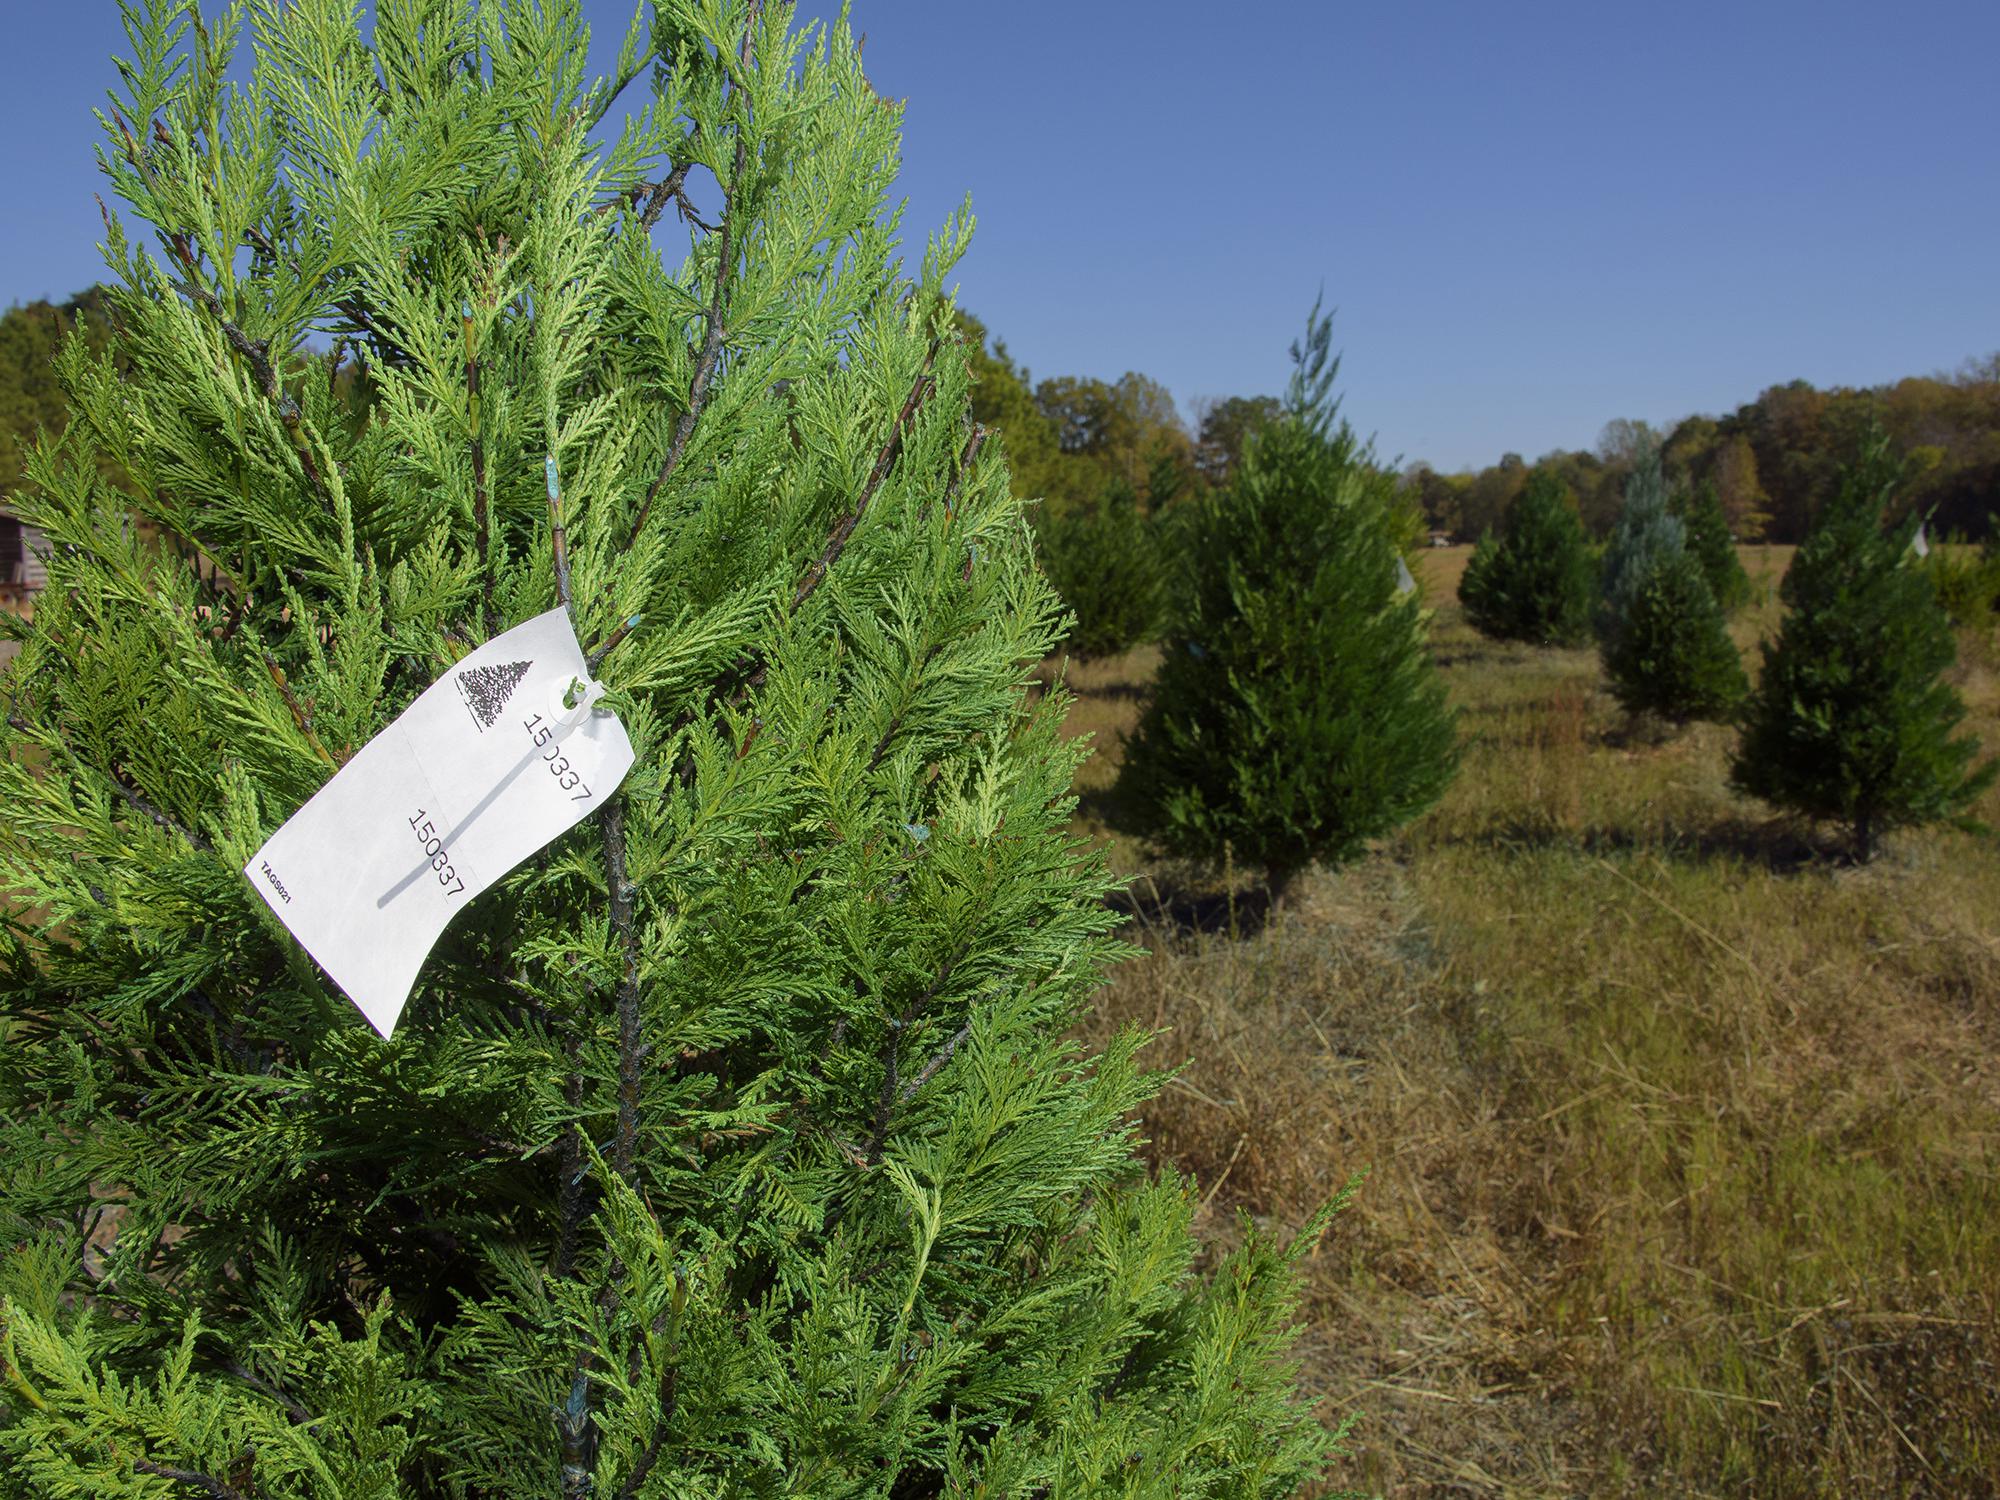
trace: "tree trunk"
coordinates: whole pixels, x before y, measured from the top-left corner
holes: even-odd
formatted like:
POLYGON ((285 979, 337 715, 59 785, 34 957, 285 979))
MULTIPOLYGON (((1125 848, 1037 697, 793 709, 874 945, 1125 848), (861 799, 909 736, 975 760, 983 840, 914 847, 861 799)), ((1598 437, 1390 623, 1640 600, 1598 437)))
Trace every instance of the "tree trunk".
POLYGON ((1297 873, 1296 869, 1272 867, 1267 872, 1267 890, 1269 898, 1269 915, 1275 916, 1283 907, 1297 873))

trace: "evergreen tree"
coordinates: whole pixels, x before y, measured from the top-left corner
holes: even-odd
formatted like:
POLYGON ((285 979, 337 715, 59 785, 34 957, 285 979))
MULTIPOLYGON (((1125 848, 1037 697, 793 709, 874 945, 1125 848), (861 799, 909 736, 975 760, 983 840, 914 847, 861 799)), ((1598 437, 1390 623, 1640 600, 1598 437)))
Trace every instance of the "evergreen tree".
POLYGON ((1596 628, 1603 642, 1612 643, 1655 570, 1685 549, 1685 530, 1681 521, 1671 513, 1659 446, 1649 443, 1643 447, 1625 487, 1622 509, 1601 563, 1596 628))
POLYGON ((1576 645, 1588 638, 1597 568, 1578 518, 1559 476, 1537 469, 1507 511, 1500 536, 1483 536, 1460 582, 1459 597, 1470 623, 1486 635, 1544 645, 1576 645))
POLYGON ((0 1495, 260 1498, 1284 1494, 1320 1467, 1332 1439, 1292 1393, 1287 1355, 1293 1242, 1258 1237, 1198 1276, 1190 1184, 1149 1178, 1134 1153, 1135 1035, 1093 1058, 1065 1038, 1117 947, 1102 872, 1064 833, 1076 755, 1057 734, 1063 701, 1024 696, 1059 620, 997 448, 967 429, 968 372, 943 289, 969 225, 951 220, 906 277, 888 207, 900 114, 869 90, 847 23, 801 34, 787 6, 666 0, 627 38, 613 83, 588 85, 574 0, 380 0, 365 38, 354 6, 311 0, 190 23, 182 0, 135 5, 103 162, 112 186, 158 234, 151 251, 107 229, 121 364, 72 338, 58 366, 75 416, 32 455, 31 517, 55 545, 52 584, 7 678, 0 744, 0 1237, 0 1495), (462 909, 430 958, 392 1040, 378 1038, 272 917, 240 871, 268 834, 472 645, 560 603, 593 653, 640 758, 608 805, 462 909), (379 392, 368 421, 349 425, 327 375, 352 352, 379 392), (601 146, 590 139, 623 87, 649 75, 654 101, 601 146), (202 572, 122 524, 128 504, 220 565, 202 572), (339 334, 341 352, 300 371, 286 357, 314 327, 339 334), (686 259, 664 266, 649 231, 686 223, 686 259), (722 184, 713 209, 680 196, 696 166, 722 184), (255 30, 255 72, 227 69, 245 19, 255 30))
POLYGON ((1036 523, 1037 553, 1047 578, 1076 617, 1064 645, 1081 658, 1116 654, 1153 637, 1160 627, 1167 602, 1167 574, 1152 522, 1140 510, 1129 487, 1115 486, 1093 503, 1060 509, 1036 523))
POLYGON ((1351 860, 1368 840, 1418 815, 1438 800, 1456 767, 1455 723, 1428 652, 1423 613, 1414 595, 1400 592, 1392 515, 1395 481, 1338 415, 1330 321, 1314 309, 1303 343, 1292 346, 1295 367, 1282 416, 1252 437, 1228 487, 1193 510, 1187 529, 1188 598, 1169 635, 1153 697, 1121 768, 1123 798, 1141 828, 1172 853, 1213 864, 1233 856, 1267 868, 1275 901, 1297 872, 1317 862, 1351 860))
POLYGON ((1901 476, 1885 440, 1876 435, 1844 473, 1839 488, 1816 517, 1781 587, 1788 612, 1776 641, 1765 644, 1763 674, 1746 708, 1743 736, 1731 770, 1737 788, 1785 808, 1848 825, 1855 857, 1866 862, 1889 829, 1959 816, 1993 780, 2000 763, 1974 764, 1979 745, 1973 736, 1954 734, 1967 710, 1943 675, 1955 658, 1955 640, 1926 570, 1909 557, 1912 523, 1885 535, 1883 511, 1901 476))
POLYGON ((1678 725, 1694 719, 1726 720, 1748 690, 1740 659, 1699 563, 1692 551, 1683 551, 1656 565, 1638 587, 1616 634, 1603 645, 1603 660, 1614 693, 1628 713, 1654 713, 1678 725))
POLYGON ((1655 713, 1677 724, 1696 718, 1726 718, 1748 687, 1724 617, 1709 587, 1702 561, 1689 550, 1684 524, 1672 511, 1658 445, 1647 443, 1625 487, 1624 505, 1603 562, 1598 618, 1601 657, 1614 692, 1629 713, 1655 713))
POLYGON ((1672 513, 1684 524, 1686 549, 1697 559, 1714 600, 1725 613, 1732 613, 1750 601, 1752 588, 1734 544, 1718 491, 1712 481, 1704 481, 1692 490, 1678 491, 1673 498, 1672 513))

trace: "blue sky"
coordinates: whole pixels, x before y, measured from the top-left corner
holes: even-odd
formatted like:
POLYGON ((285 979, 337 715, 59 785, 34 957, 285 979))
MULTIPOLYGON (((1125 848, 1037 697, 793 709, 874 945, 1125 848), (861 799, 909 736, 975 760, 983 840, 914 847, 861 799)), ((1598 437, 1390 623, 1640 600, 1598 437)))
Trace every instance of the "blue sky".
MULTIPOLYGON (((980 228, 959 276, 962 298, 1036 375, 1148 373, 1183 400, 1279 389, 1287 350, 1320 286, 1335 307, 1348 414, 1383 450, 1449 469, 1592 443, 1606 419, 1723 412, 1779 381, 1869 385, 2000 350, 2000 139, 1991 113, 2000 6, 1986 0, 1887 5, 1750 0, 1668 6, 1442 0, 1257 5, 852 0, 878 91, 907 101, 904 178, 911 247, 970 191, 980 228)), ((92 106, 102 100, 121 39, 112 0, 12 7, 10 89, 0 96, 0 302, 68 295, 98 275, 92 106)), ((608 68, 631 7, 587 0, 599 69, 608 68)), ((832 8, 800 0, 801 17, 832 8)))

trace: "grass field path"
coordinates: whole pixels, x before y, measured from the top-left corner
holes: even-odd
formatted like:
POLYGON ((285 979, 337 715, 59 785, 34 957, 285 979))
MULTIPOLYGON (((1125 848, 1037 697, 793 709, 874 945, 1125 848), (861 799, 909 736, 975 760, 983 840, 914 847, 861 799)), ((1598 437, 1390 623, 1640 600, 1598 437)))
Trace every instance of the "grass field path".
MULTIPOLYGON (((1391 1495, 1993 1495, 2000 1492, 2000 860, 1994 842, 1949 829, 1902 834, 1865 870, 1833 859, 1814 834, 1727 790, 1728 730, 1710 725, 1665 741, 1626 727, 1590 653, 1495 645, 1470 633, 1452 601, 1464 548, 1424 558, 1437 652, 1462 713, 1464 769, 1442 806, 1352 868, 1301 880, 1292 907, 1265 924, 1254 879, 1153 865, 1109 824, 1119 734, 1137 720, 1156 652, 1070 667, 1071 730, 1098 736, 1077 821, 1134 880, 1129 895, 1148 954, 1115 973, 1091 1029, 1164 1028, 1150 1061, 1183 1068, 1145 1114, 1155 1156, 1197 1176, 1206 1234, 1228 1242, 1241 1212, 1279 1228, 1296 1223, 1357 1168, 1368 1182, 1309 1266, 1307 1377, 1335 1408, 1363 1413, 1346 1485, 1391 1495)), ((1993 641, 1964 640, 1956 676, 1984 743, 2000 750, 2000 687, 1993 641)), ((1746 649, 1777 624, 1775 588, 1790 549, 1751 548, 1743 556, 1762 598, 1735 627, 1746 649)), ((2000 824, 2000 792, 1980 812, 2000 824)))

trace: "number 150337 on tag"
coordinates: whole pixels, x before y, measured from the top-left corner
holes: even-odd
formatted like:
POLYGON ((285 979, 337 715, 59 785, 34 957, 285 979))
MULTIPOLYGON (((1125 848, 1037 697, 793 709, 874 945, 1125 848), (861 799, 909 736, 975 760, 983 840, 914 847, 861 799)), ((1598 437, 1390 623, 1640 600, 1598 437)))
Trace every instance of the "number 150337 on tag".
POLYGON ((439 880, 447 895, 462 895, 466 886, 452 864, 449 851, 445 849, 442 839, 425 809, 419 808, 414 816, 407 820, 439 880))
POLYGON ((552 742, 554 738, 554 726, 544 723, 542 714, 537 713, 523 723, 535 747, 548 746, 548 750, 541 758, 555 778, 560 790, 574 793, 570 800, 578 802, 586 801, 593 796, 591 789, 585 785, 566 757, 562 755, 560 745, 552 742))

